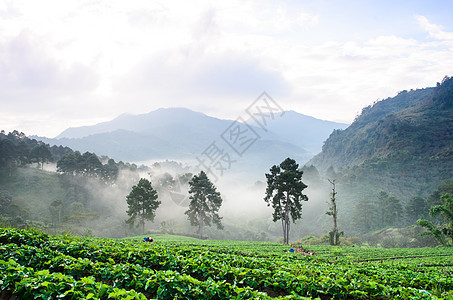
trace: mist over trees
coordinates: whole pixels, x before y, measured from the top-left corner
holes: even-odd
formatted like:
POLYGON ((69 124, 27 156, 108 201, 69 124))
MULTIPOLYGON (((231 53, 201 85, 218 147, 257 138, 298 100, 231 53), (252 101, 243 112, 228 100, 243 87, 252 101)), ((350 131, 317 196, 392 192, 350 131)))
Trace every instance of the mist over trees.
MULTIPOLYGON (((283 237, 283 243, 301 240, 307 243, 336 244, 339 240, 340 228, 345 234, 341 238, 341 245, 360 244, 383 247, 413 247, 449 244, 451 228, 441 207, 446 208, 447 194, 453 195, 453 122, 453 78, 447 77, 435 87, 400 92, 397 96, 378 101, 365 108, 351 126, 343 130, 335 130, 325 142, 321 153, 301 167, 292 161, 273 166, 267 175, 268 166, 264 166, 254 157, 244 163, 261 169, 257 176, 231 170, 231 174, 212 184, 215 193, 222 191, 221 201, 217 199, 215 215, 205 218, 195 212, 193 200, 196 194, 194 178, 200 178, 200 169, 182 162, 168 161, 150 162, 148 166, 139 166, 89 152, 74 151, 68 147, 52 146, 28 137, 20 131, 0 132, 0 220, 3 224, 20 227, 37 226, 53 233, 72 231, 79 235, 90 235, 120 237, 148 232, 175 233, 219 239, 262 240, 276 241, 283 237), (127 226, 127 196, 142 177, 148 179, 159 196, 160 206, 154 213, 153 222, 147 222, 139 228, 127 226), (289 183, 301 173, 299 203, 291 192, 298 190, 289 183), (335 177, 335 188, 328 182, 335 177), (193 216, 183 213, 193 211, 193 216), (436 206, 436 213, 430 211, 436 206), (442 239, 435 240, 436 235, 442 239)), ((141 224, 138 215, 135 223, 141 224)))

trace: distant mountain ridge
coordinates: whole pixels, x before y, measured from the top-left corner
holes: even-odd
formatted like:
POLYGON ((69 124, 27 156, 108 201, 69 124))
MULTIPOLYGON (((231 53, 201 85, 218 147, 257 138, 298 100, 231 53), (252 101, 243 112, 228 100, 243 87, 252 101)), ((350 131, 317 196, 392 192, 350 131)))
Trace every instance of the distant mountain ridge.
POLYGON ((222 121, 216 118, 210 117, 202 113, 193 111, 185 108, 161 108, 154 111, 144 114, 137 115, 123 114, 110 121, 104 122, 89 126, 73 127, 66 129, 56 137, 56 139, 65 138, 81 138, 95 134, 112 132, 118 130, 125 130, 133 132, 144 132, 170 126, 180 126, 182 122, 191 122, 192 125, 201 123, 209 118, 212 122, 216 120, 220 122, 222 121))
MULTIPOLYGON (((182 160, 193 159, 214 141, 219 140, 222 133, 232 124, 233 120, 223 120, 184 108, 162 108, 145 114, 135 115, 123 114, 110 121, 93 125, 66 129, 54 139, 41 138, 45 143, 69 146, 75 150, 95 152, 100 155, 107 155, 117 160, 134 161, 143 161, 155 159, 177 159, 182 160)), ((347 128, 347 124, 338 123, 320 120, 291 111, 287 111, 281 118, 277 118, 268 123, 267 132, 250 122, 246 123, 259 134, 259 139, 247 152, 247 159, 242 163, 249 166, 253 163, 258 164, 275 164, 289 156, 294 157, 301 165, 321 150, 322 143, 335 128, 347 128)))

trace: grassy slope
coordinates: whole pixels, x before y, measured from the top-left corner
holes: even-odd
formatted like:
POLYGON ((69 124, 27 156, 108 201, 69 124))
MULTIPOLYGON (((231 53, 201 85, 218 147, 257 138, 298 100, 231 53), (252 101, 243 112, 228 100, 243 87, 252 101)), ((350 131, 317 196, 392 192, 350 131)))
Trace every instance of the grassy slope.
POLYGON ((1 174, 0 179, 0 189, 6 190, 11 193, 17 204, 26 208, 29 212, 31 219, 38 221, 46 221, 50 219, 49 206, 55 200, 63 200, 65 192, 61 187, 56 173, 39 170, 33 167, 27 168, 19 168, 14 171, 11 177, 6 174, 1 174))

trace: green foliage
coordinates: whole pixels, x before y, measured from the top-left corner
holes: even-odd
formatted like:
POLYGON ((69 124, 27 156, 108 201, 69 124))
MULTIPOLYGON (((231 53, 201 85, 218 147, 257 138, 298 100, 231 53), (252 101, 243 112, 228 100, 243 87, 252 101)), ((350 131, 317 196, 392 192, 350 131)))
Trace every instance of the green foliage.
POLYGON ((11 194, 6 190, 0 190, 0 214, 7 214, 8 212, 9 206, 11 205, 13 198, 11 194))
POLYGON ((72 152, 71 148, 59 146, 50 146, 34 139, 30 139, 22 132, 15 130, 7 134, 3 130, 0 134, 0 168, 8 168, 10 172, 18 166, 24 166, 35 161, 42 166, 45 162, 52 161, 57 161, 64 153, 72 152))
POLYGON ((195 174, 189 182, 190 190, 189 188, 190 200, 189 209, 184 213, 187 215, 192 226, 198 226, 199 230, 200 238, 203 238, 203 229, 204 225, 211 226, 211 223, 216 224, 218 229, 223 229, 223 226, 221 222, 222 217, 219 216, 218 211, 222 204, 222 199, 219 192, 216 191, 216 187, 214 185, 209 179, 204 171, 201 171, 198 176, 195 174))
POLYGON ((425 210, 426 212, 426 204, 425 199, 419 196, 415 196, 411 198, 410 198, 407 203, 405 207, 405 211, 406 217, 409 223, 409 224, 413 224, 415 222, 420 218, 425 217, 426 215, 425 210))
POLYGON ((266 195, 264 199, 268 206, 272 205, 273 211, 273 221, 281 220, 285 245, 289 243, 289 236, 290 222, 289 217, 291 216, 293 222, 301 218, 302 205, 302 201, 308 201, 308 197, 302 193, 307 186, 302 181, 303 172, 298 169, 298 165, 295 160, 287 157, 279 166, 275 165, 271 167, 269 174, 265 174, 267 181, 266 195))
POLYGON ((63 156, 57 163, 57 172, 68 175, 93 177, 98 178, 107 183, 111 184, 115 182, 117 178, 118 174, 119 168, 113 159, 108 160, 107 164, 103 165, 96 154, 88 152, 86 152, 82 155, 79 151, 75 151, 77 152, 68 153, 63 156))
POLYGON ((380 210, 379 212, 381 217, 381 227, 399 225, 402 218, 402 207, 399 201, 399 199, 394 196, 390 195, 383 191, 381 191, 378 195, 377 199, 380 210))
POLYGON ((445 224, 440 225, 436 226, 426 219, 422 218, 417 221, 417 225, 427 228, 429 230, 428 233, 432 234, 442 245, 449 246, 453 246, 453 197, 449 194, 445 194, 441 196, 441 205, 436 205, 431 207, 429 213, 431 217, 435 217, 439 215, 443 217, 445 224), (449 241, 446 239, 450 239, 449 241))
POLYGON ((453 195, 453 179, 451 179, 443 182, 439 184, 438 188, 429 195, 426 201, 426 202, 425 210, 427 214, 432 206, 441 205, 441 195, 449 193, 447 194, 453 195))
POLYGON ((419 226, 424 227, 428 229, 428 232, 421 233, 423 234, 421 235, 430 234, 435 237, 438 242, 443 245, 446 245, 447 243, 441 229, 434 225, 429 221, 423 218, 423 217, 418 220, 417 220, 416 224, 419 226))
POLYGON ((31 162, 37 162, 39 167, 40 163, 42 168, 43 168, 44 164, 45 163, 51 160, 52 160, 52 155, 49 149, 49 146, 44 144, 40 144, 32 148, 30 151, 29 157, 31 162))
POLYGON ((452 296, 453 282, 452 271, 452 248, 388 249, 378 249, 358 247, 305 246, 306 253, 298 252, 290 253, 288 246, 275 243, 216 241, 159 241, 152 244, 131 240, 85 239, 68 236, 49 236, 35 231, 0 228, 0 279, 2 292, 21 299, 54 299, 58 298, 81 299, 298 299, 427 299, 448 298, 452 296), (310 252, 315 255, 303 255, 310 252))
POLYGON ((133 224, 139 218, 137 225, 142 225, 142 230, 144 234, 144 228, 145 220, 152 221, 154 220, 156 210, 159 206, 161 202, 157 200, 158 196, 157 192, 153 188, 150 181, 144 178, 141 178, 138 183, 139 184, 133 186, 131 191, 127 197, 126 196, 128 207, 127 214, 131 217, 126 221, 130 224, 133 224))
POLYGON ((363 234, 371 231, 376 228, 377 207, 375 203, 367 198, 363 198, 358 201, 354 207, 352 223, 356 227, 356 231, 363 234))

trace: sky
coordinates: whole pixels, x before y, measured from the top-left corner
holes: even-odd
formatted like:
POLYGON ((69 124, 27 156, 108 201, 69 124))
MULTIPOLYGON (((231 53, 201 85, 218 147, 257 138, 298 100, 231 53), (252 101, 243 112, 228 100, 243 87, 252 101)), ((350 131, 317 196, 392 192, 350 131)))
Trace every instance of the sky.
POLYGON ((453 76, 453 1, 324 0, 302 1, 227 1, 77 0, 0 0, 0 128, 8 132, 16 129, 30 135, 54 137, 67 128, 94 124, 112 119, 123 113, 142 114, 164 107, 184 107, 223 119, 235 119, 244 114, 246 108, 265 90, 282 108, 326 120, 351 123, 364 107, 378 100, 394 96, 400 91, 433 86, 445 76, 453 76))

